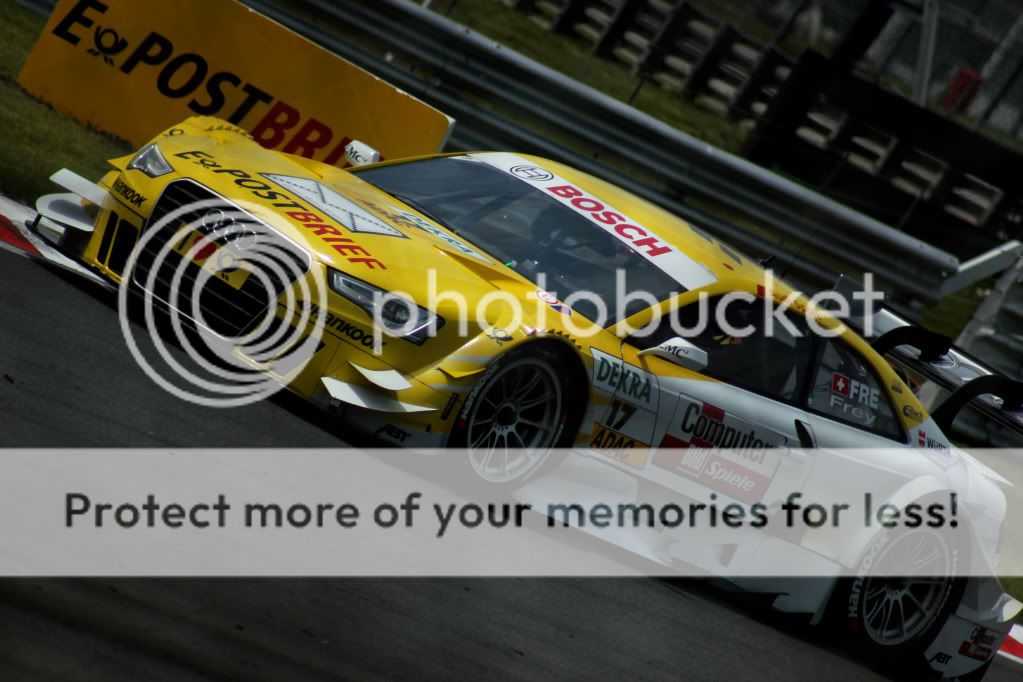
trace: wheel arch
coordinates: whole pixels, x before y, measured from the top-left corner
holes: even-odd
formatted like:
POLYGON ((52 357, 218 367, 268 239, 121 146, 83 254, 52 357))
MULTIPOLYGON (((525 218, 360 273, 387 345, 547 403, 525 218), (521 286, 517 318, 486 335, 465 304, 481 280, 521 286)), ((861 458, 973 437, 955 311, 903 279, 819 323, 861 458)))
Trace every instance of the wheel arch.
POLYGON ((572 339, 560 334, 549 334, 517 344, 509 353, 521 349, 527 352, 549 352, 560 361, 555 367, 564 371, 566 392, 568 399, 569 412, 559 447, 569 447, 573 444, 591 399, 591 389, 588 372, 580 347, 575 344, 572 339))
MULTIPOLYGON (((887 500, 874 500, 874 509, 883 504, 892 504, 903 510, 909 504, 930 498, 935 498, 942 495, 946 497, 950 492, 948 485, 932 475, 917 477, 899 489, 887 500)), ((836 558, 837 562, 845 568, 853 568, 858 564, 863 553, 877 535, 886 530, 882 527, 862 527, 851 537, 846 540, 842 549, 836 558)))

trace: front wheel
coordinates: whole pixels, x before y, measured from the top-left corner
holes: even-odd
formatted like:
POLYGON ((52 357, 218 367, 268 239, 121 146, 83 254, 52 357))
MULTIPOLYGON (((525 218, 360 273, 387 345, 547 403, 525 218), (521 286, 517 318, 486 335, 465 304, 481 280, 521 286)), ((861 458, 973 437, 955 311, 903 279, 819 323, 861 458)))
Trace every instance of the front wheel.
POLYGON ((489 367, 469 396, 449 440, 449 446, 465 449, 468 465, 477 478, 494 485, 513 486, 523 483, 552 462, 551 450, 560 444, 571 410, 568 388, 565 381, 566 372, 558 370, 559 354, 548 348, 524 346, 500 358, 489 367))

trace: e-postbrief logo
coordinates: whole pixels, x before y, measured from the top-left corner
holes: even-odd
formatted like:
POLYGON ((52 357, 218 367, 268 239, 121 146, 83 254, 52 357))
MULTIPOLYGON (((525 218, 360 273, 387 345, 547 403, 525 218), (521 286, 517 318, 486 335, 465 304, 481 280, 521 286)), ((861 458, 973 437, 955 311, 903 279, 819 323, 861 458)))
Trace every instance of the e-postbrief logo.
POLYGON ((106 15, 109 6, 99 0, 78 0, 56 24, 52 32, 55 37, 85 49, 86 53, 102 61, 113 69, 126 75, 149 70, 154 79, 153 85, 160 95, 171 100, 187 100, 187 107, 197 115, 216 116, 249 130, 260 145, 309 158, 318 157, 326 164, 345 163, 344 148, 352 138, 338 136, 329 126, 314 118, 303 116, 299 109, 250 82, 234 71, 213 69, 206 57, 195 52, 180 52, 166 34, 152 30, 142 39, 124 35, 106 15), (230 111, 227 105, 229 99, 236 101, 238 91, 244 96, 230 111), (260 119, 252 126, 242 124, 260 115, 260 119))

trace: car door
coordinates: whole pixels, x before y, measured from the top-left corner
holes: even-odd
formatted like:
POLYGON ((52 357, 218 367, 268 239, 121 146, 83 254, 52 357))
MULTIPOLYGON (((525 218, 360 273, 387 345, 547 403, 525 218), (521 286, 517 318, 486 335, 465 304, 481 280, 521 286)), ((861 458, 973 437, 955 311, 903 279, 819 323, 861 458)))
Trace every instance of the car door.
MULTIPOLYGON (((786 316, 791 326, 766 324, 763 301, 749 295, 742 298, 723 296, 694 301, 663 318, 655 330, 627 337, 622 347, 622 362, 656 377, 656 404, 639 405, 627 390, 620 390, 614 397, 636 413, 653 448, 642 471, 645 477, 685 494, 704 499, 710 491, 747 503, 780 501, 783 491, 797 489, 808 473, 807 456, 791 449, 814 446, 813 426, 802 404, 815 341, 801 318, 786 316), (642 351, 680 336, 707 353, 706 366, 696 371, 642 351), (655 415, 653 427, 649 424, 651 410, 655 415)), ((611 427, 629 428, 629 421, 619 423, 622 407, 618 413, 606 415, 611 427)))
POLYGON ((906 432, 897 415, 894 402, 887 386, 869 360, 841 338, 821 338, 816 353, 805 407, 820 447, 832 449, 849 448, 890 448, 907 446, 906 432))

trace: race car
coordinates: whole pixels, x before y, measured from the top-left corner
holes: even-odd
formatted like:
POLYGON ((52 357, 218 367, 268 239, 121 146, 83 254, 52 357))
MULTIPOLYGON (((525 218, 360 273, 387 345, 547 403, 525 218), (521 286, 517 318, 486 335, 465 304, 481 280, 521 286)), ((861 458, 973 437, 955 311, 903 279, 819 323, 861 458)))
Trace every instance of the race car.
MULTIPOLYGON (((684 221, 619 188, 553 161, 501 151, 380 161, 368 145, 351 143, 348 170, 262 148, 243 130, 217 119, 196 116, 161 133, 135 154, 110 161, 114 169, 96 183, 64 169, 52 178, 70 192, 42 197, 25 235, 45 257, 122 292, 135 292, 194 329, 243 368, 219 388, 265 376, 387 443, 419 448, 460 447, 474 476, 494 486, 515 487, 555 470, 566 447, 651 486, 696 500, 710 493, 739 501, 773 503, 780 489, 837 482, 813 480, 823 462, 789 453, 855 447, 905 451, 905 482, 889 497, 903 506, 956 491, 972 522, 963 548, 943 548, 940 559, 971 561, 967 575, 992 575, 1005 514, 1004 479, 952 445, 945 432, 969 399, 982 393, 1002 395, 997 409, 1019 422, 1019 387, 1000 378, 953 395, 935 420, 906 382, 908 368, 938 369, 954 350, 942 340, 887 318, 880 337, 869 343, 843 320, 772 277, 761 265, 684 221)), ((1003 593, 995 577, 960 579, 946 568, 939 579, 825 581, 808 590, 780 578, 752 588, 779 594, 777 608, 810 613, 819 622, 834 605, 880 650, 923 656, 930 667, 949 677, 965 675, 987 664, 1022 606, 1003 593)), ((796 546, 799 561, 825 560, 854 569, 888 552, 882 535, 849 542, 810 534, 797 538, 774 538, 706 560, 707 571, 756 576, 757 559, 775 542, 796 546)), ((842 460, 849 478, 892 468, 891 462, 842 460)), ((654 554, 670 564, 673 550, 668 542, 654 554)))

